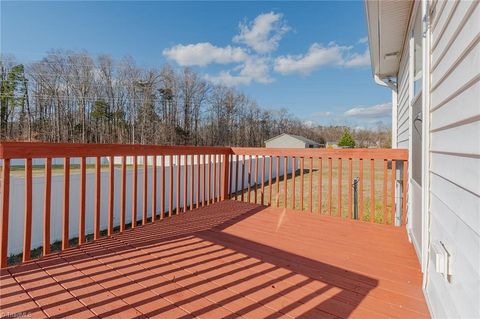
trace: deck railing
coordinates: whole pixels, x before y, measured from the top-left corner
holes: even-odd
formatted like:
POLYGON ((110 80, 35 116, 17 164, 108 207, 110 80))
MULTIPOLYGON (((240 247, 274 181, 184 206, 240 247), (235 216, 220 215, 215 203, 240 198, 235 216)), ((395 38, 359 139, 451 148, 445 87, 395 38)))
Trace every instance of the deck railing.
POLYGON ((246 186, 236 188, 238 182, 234 182, 233 190, 229 185, 233 199, 280 207, 378 223, 395 224, 395 218, 402 218, 397 223, 405 224, 408 151, 403 149, 286 149, 264 148, 237 148, 232 148, 233 157, 229 163, 236 163, 230 174, 230 180, 239 181, 247 180, 246 186), (354 179, 358 180, 357 195, 358 201, 355 201, 354 179), (283 171, 282 175, 278 174, 272 179, 272 170, 283 171), (396 202, 401 203, 401 212, 397 212, 396 202), (353 214, 356 206, 358 215, 353 214), (399 182, 401 187, 397 187, 399 182))
POLYGON ((401 200, 403 209, 402 217, 405 218, 406 196, 395 199, 395 166, 403 167, 403 186, 406 190, 406 171, 408 154, 406 150, 379 149, 330 150, 326 149, 280 149, 212 147, 133 145, 76 144, 16 142, 0 142, 0 158, 2 162, 1 184, 0 267, 5 268, 8 263, 9 220, 11 203, 11 177, 19 171, 11 172, 11 161, 24 160, 22 177, 24 181, 23 199, 24 203, 23 229, 14 229, 13 232, 23 232, 22 262, 29 261, 32 247, 32 210, 42 203, 43 225, 38 225, 42 230, 42 255, 50 254, 52 224, 61 224, 61 250, 68 249, 72 238, 70 223, 71 213, 72 174, 78 175, 78 207, 78 239, 75 244, 86 243, 86 214, 87 172, 93 175, 93 241, 101 237, 101 215, 107 214, 106 236, 132 228, 229 198, 261 204, 352 218, 352 191, 351 183, 354 177, 359 177, 359 220, 392 224, 395 214, 395 202, 401 200), (42 202, 33 202, 32 183, 34 173, 43 177, 42 202), (52 194, 52 170, 63 178, 61 194, 52 194), (52 195, 56 201, 62 201, 61 220, 52 219, 52 195), (376 179, 378 162, 382 165, 380 179, 376 179), (108 199, 107 209, 101 210, 102 199, 108 199), (365 179, 369 180, 369 196, 364 196, 366 188, 365 179), (119 221, 114 221, 114 209, 119 209, 119 221), (78 167, 72 168, 71 159, 77 159, 78 167), (62 160, 62 165, 52 165, 52 160, 62 160), (379 182, 384 189, 377 197, 379 182), (377 214, 378 205, 382 207, 384 214, 377 214), (127 198, 131 212, 127 212, 127 198), (115 186, 119 177, 120 181, 116 191, 115 186), (132 193, 127 195, 127 184, 132 193), (105 165, 101 163, 104 158, 108 159, 105 165), (334 175, 337 184, 334 192, 334 175), (138 181, 139 171, 143 179, 138 181), (101 179, 106 174, 106 183, 101 179), (342 173, 345 165, 347 174, 342 173), (368 170, 369 179, 364 175, 368 170), (34 161, 41 163, 34 166, 34 161))

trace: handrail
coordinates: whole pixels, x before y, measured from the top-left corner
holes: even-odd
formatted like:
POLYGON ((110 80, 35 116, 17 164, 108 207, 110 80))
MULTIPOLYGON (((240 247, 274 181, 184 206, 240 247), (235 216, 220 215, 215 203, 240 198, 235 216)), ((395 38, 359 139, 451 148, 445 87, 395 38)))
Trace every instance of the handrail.
MULTIPOLYGON (((78 244, 86 242, 86 206, 87 174, 87 158, 94 158, 94 174, 93 233, 94 240, 100 238, 101 216, 105 210, 108 218, 106 228, 108 236, 112 235, 117 227, 120 232, 126 231, 128 227, 135 228, 138 221, 142 225, 230 198, 236 200, 325 214, 352 219, 352 188, 350 183, 354 177, 359 177, 359 218, 364 221, 377 222, 392 224, 395 216, 395 188, 402 187, 405 195, 408 151, 403 149, 309 149, 173 146, 126 144, 91 144, 24 142, 0 142, 0 157, 2 161, 0 235, 0 269, 7 266, 9 231, 11 184, 11 162, 17 159, 25 159, 23 206, 23 262, 29 261, 32 242, 32 224, 42 222, 32 220, 32 212, 40 206, 34 203, 32 176, 34 159, 44 159, 43 230, 43 255, 50 255, 51 233, 51 223, 62 223, 61 248, 67 249, 71 238, 69 226, 71 205, 70 193, 78 191, 78 244), (52 163, 53 158, 63 158, 63 179, 59 189, 58 177, 52 178, 52 170, 57 169, 52 163), (61 221, 52 217, 52 197, 62 200, 61 221), (80 158, 78 184, 73 183, 71 158, 80 158), (108 170, 102 172, 101 157, 108 158, 108 170), (395 169, 402 169, 403 180, 397 181, 395 169), (127 216, 127 203, 130 199, 131 215, 127 216), (107 207, 102 208, 102 197, 107 198, 107 207), (127 197, 127 185, 131 185, 131 196, 127 197), (120 216, 119 220, 114 220, 114 211, 120 216), (141 199, 137 199, 139 190, 143 190, 141 199), (381 206, 382 213, 377 214, 377 206, 381 206), (139 170, 144 177, 138 182, 139 170), (377 195, 380 184, 383 190, 377 195), (117 178, 120 183, 115 189, 117 178), (108 179, 102 182, 102 175, 108 179), (382 196, 383 201, 375 200, 382 196), (128 225, 127 217, 132 221, 128 225)), ((405 223, 406 195, 402 196, 401 222, 405 223)))
POLYGON ((61 143, 25 142, 0 142, 0 159, 29 158, 44 158, 67 157, 98 157, 121 156, 138 156, 161 155, 180 155, 203 154, 231 154, 231 148, 227 147, 178 146, 164 145, 130 144, 92 144, 61 143))
POLYGON ((404 149, 363 149, 359 148, 353 149, 332 149, 308 148, 304 149, 292 148, 256 148, 252 147, 248 148, 240 147, 232 147, 231 150, 232 154, 239 155, 280 156, 311 157, 352 158, 357 159, 362 158, 385 159, 404 160, 408 160, 408 150, 404 149))
POLYGON ((408 150, 404 149, 303 149, 281 148, 242 148, 232 147, 232 153, 237 163, 235 170, 231 170, 230 177, 234 181, 234 187, 231 191, 235 200, 250 201, 252 188, 255 194, 260 187, 260 202, 256 201, 257 196, 253 195, 255 203, 264 204, 304 211, 313 212, 347 218, 353 218, 352 210, 354 205, 359 208, 359 220, 395 225, 405 224, 406 214, 408 150), (355 202, 352 189, 354 177, 358 178, 358 202, 355 202), (395 211, 396 194, 401 194, 401 211, 395 211), (272 172, 284 172, 284 176, 289 176, 281 181, 278 174, 272 179, 272 172), (267 169, 269 178, 265 177, 267 169), (258 166, 262 167, 259 173, 258 166), (255 166, 254 172, 250 171, 255 166), (346 174, 342 171, 346 168, 346 174), (244 180, 248 180, 246 186, 244 180), (237 164, 242 161, 242 165, 237 164))

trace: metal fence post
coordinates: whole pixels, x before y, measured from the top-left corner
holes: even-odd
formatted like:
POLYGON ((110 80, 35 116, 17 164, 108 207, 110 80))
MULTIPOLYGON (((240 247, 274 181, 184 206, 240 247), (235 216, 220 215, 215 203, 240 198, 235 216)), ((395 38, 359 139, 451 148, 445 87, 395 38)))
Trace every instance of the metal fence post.
POLYGON ((354 196, 353 205, 353 214, 352 218, 356 220, 358 219, 358 189, 359 177, 355 177, 357 178, 354 178, 352 186, 353 186, 354 196))

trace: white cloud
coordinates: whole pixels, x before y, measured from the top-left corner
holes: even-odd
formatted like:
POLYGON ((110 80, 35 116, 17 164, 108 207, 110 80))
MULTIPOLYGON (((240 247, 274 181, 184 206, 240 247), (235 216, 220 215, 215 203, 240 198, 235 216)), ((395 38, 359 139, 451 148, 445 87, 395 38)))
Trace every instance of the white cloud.
POLYGON ((268 60, 264 58, 254 57, 250 57, 246 62, 232 70, 223 71, 215 75, 206 75, 207 79, 215 83, 224 85, 229 86, 248 85, 253 82, 262 83, 270 83, 274 80, 269 76, 269 68, 268 60), (238 73, 236 74, 233 73, 238 71, 238 73))
POLYGON ((310 47, 307 53, 303 55, 293 55, 281 56, 275 59, 275 63, 274 70, 279 73, 284 74, 298 73, 301 74, 306 75, 323 66, 332 64, 336 65, 344 63, 343 62, 342 54, 350 47, 340 46, 331 42, 329 46, 325 47, 318 43, 314 43, 310 47))
POLYGON ((369 66, 370 64, 370 53, 368 49, 362 54, 354 53, 350 56, 344 60, 343 65, 346 67, 356 67, 369 66))
POLYGON ((205 66, 212 63, 223 64, 236 63, 245 62, 249 57, 243 48, 227 46, 225 47, 217 47, 208 42, 185 45, 180 44, 164 50, 163 55, 182 66, 205 66))
POLYGON ((275 60, 274 70, 283 75, 295 73, 304 75, 308 75, 314 71, 324 66, 331 65, 346 67, 361 67, 370 65, 370 54, 368 49, 362 54, 356 53, 352 53, 352 46, 342 46, 338 45, 334 42, 332 42, 327 46, 317 43, 312 44, 306 54, 300 55, 290 55, 277 57, 275 60))
POLYGON ((348 110, 343 114, 345 117, 363 119, 375 119, 390 118, 392 110, 392 106, 389 102, 387 103, 379 104, 371 106, 363 107, 355 107, 348 110))
POLYGON ((358 40, 358 43, 363 44, 368 43, 368 36, 364 37, 363 37, 358 40))
MULTIPOLYGON (((368 48, 363 53, 353 52, 353 46, 344 46, 331 42, 326 46, 319 43, 313 43, 305 54, 272 56, 272 52, 276 50, 284 34, 290 30, 281 13, 270 12, 258 15, 252 22, 241 22, 239 26, 240 32, 232 40, 240 45, 229 45, 222 47, 217 46, 209 42, 205 42, 193 44, 178 44, 164 50, 162 55, 182 66, 194 66, 205 67, 212 64, 230 65, 225 69, 216 74, 207 74, 205 77, 213 82, 230 86, 247 85, 254 82, 259 83, 272 83, 273 79, 270 74, 272 70, 282 75, 295 74, 308 75, 319 68, 331 65, 344 68, 362 67, 370 65, 370 57, 368 48)), ((368 37, 359 39, 358 43, 368 43, 368 37)))
POLYGON ((277 50, 279 42, 285 33, 291 30, 283 19, 283 14, 279 13, 269 12, 270 13, 259 14, 252 23, 243 22, 239 24, 240 33, 233 38, 233 42, 245 44, 259 53, 266 53, 277 50))

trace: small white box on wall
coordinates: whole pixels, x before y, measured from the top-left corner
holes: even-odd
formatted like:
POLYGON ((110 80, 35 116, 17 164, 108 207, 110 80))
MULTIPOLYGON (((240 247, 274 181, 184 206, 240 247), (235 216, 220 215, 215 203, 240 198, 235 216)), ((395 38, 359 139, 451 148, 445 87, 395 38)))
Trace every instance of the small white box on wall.
POLYGON ((442 274, 445 279, 450 283, 451 271, 451 267, 450 263, 451 261, 451 257, 442 242, 438 241, 434 241, 431 245, 430 251, 433 265, 436 272, 442 274))

